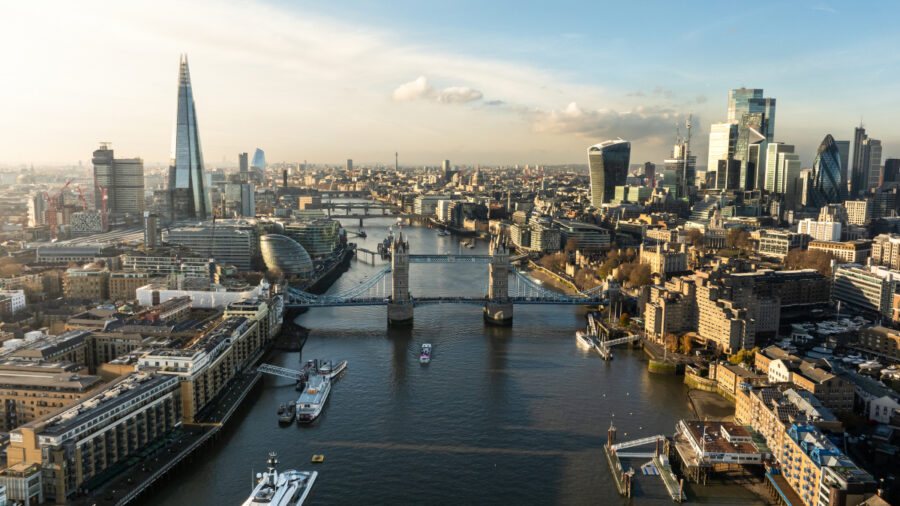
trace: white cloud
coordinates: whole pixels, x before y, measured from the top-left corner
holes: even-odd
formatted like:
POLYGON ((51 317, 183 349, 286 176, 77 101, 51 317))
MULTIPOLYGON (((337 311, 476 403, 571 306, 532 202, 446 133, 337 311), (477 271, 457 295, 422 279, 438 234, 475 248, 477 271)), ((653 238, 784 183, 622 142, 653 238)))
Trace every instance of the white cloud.
POLYGON ((467 87, 447 87, 438 94, 437 100, 442 103, 457 104, 465 103, 483 99, 483 95, 480 91, 467 87))
POLYGON ((650 139, 665 135, 674 135, 675 123, 681 121, 680 117, 667 111, 640 107, 630 112, 618 112, 610 110, 594 110, 584 108, 572 101, 564 109, 550 110, 533 109, 527 113, 534 132, 553 134, 571 134, 599 139, 621 137, 630 140, 650 139))
POLYGON ((435 90, 428 82, 426 76, 420 76, 412 81, 402 84, 393 91, 392 98, 396 101, 408 101, 431 97, 435 95, 435 90))
POLYGON ((420 76, 414 80, 402 84, 395 89, 392 94, 393 101, 408 101, 424 99, 428 99, 447 104, 461 104, 479 100, 483 98, 483 94, 479 91, 469 87, 461 86, 448 87, 442 90, 436 90, 429 82, 425 76, 420 76))

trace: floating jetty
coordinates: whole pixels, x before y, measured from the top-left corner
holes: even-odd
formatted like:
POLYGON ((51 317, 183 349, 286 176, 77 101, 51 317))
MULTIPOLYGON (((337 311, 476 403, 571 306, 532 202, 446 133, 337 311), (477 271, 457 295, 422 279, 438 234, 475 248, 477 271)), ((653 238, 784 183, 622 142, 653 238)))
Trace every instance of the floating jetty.
POLYGON ((608 431, 608 443, 602 447, 611 473, 614 479, 619 494, 627 498, 632 498, 633 488, 636 473, 632 467, 626 471, 620 458, 652 458, 652 467, 647 463, 642 466, 643 475, 660 475, 667 492, 674 502, 680 503, 685 501, 686 497, 683 491, 683 481, 676 477, 668 459, 669 441, 665 436, 657 435, 620 443, 616 443, 616 427, 612 422, 608 431), (657 446, 653 452, 641 452, 637 451, 623 452, 618 451, 644 445, 653 443, 657 446))

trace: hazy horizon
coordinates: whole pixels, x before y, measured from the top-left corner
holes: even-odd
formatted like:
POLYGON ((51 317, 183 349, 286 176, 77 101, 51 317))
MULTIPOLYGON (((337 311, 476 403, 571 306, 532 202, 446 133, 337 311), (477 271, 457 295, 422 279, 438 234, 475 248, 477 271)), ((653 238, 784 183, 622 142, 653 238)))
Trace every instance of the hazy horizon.
POLYGON ((179 54, 188 53, 204 158, 210 166, 235 164, 239 152, 262 148, 270 161, 336 164, 351 157, 358 164, 391 164, 396 150, 404 166, 438 165, 444 158, 461 165, 585 164, 587 146, 617 136, 632 141, 632 162, 663 161, 688 114, 693 114, 692 149, 701 167, 706 165, 709 123, 726 120, 727 90, 741 86, 763 88, 766 96, 777 98, 775 140, 795 144, 806 167, 826 133, 847 141, 862 116, 870 137, 883 140, 885 158, 900 154, 900 129, 886 112, 898 109, 896 53, 877 51, 891 42, 890 24, 873 26, 869 20, 896 17, 900 7, 889 3, 861 10, 838 3, 756 3, 737 13, 731 6, 657 3, 653 7, 612 4, 604 8, 581 2, 525 9, 517 4, 461 2, 451 7, 401 2, 385 7, 362 1, 323 6, 312 3, 206 1, 187 5, 168 0, 138 7, 105 2, 16 4, 5 7, 7 19, 17 19, 0 34, 4 46, 11 47, 9 68, 16 69, 15 78, 1 82, 0 167, 88 163, 99 141, 111 141, 118 157, 142 157, 149 166, 167 164, 170 151, 179 54), (616 14, 616 24, 583 14, 578 9, 616 14), (840 20, 841 31, 821 30, 840 20))

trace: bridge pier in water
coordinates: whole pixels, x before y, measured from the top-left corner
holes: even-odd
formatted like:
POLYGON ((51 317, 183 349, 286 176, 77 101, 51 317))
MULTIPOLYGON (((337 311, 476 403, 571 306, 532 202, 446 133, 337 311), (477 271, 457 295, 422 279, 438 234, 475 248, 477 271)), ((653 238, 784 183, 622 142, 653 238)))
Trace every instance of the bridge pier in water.
POLYGON ((513 317, 513 305, 509 298, 508 286, 509 266, 509 249, 499 236, 491 240, 491 261, 489 267, 489 288, 488 299, 484 307, 484 318, 487 323, 505 326, 511 325, 513 317))
POLYGON ((389 325, 409 325, 413 322, 414 307, 409 294, 409 248, 408 241, 404 240, 402 231, 391 245, 391 265, 392 287, 391 299, 387 306, 387 317, 389 325))

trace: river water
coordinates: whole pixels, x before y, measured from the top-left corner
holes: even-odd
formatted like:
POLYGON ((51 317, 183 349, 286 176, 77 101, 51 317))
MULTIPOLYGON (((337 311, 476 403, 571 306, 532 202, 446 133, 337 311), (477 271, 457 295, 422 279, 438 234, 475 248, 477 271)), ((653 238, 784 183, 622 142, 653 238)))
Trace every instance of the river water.
MULTIPOLYGON (((416 308, 413 327, 403 329, 387 328, 385 307, 315 308, 296 320, 312 331, 302 353, 280 353, 268 361, 291 368, 310 358, 349 360, 348 370, 335 385, 324 413, 312 425, 279 427, 275 414, 280 403, 297 398, 291 380, 265 376, 256 397, 246 401, 214 448, 206 450, 191 468, 169 478, 141 502, 145 504, 238 505, 250 494, 253 473, 263 471, 268 451, 277 451, 282 469, 318 470, 319 475, 307 505, 360 504, 484 504, 626 504, 618 495, 601 451, 611 419, 616 421, 620 441, 658 434, 671 434, 678 419, 692 414, 681 377, 652 375, 640 350, 617 349, 615 360, 607 362, 577 346, 573 333, 584 326, 584 309, 566 306, 517 306, 512 327, 486 326, 479 306, 438 305, 416 308), (418 356, 422 342, 434 343, 433 361, 421 366, 418 356), (310 459, 313 454, 325 454, 325 463, 312 465, 310 459)), ((450 264, 412 264, 409 274, 413 296, 458 295, 480 297, 486 293, 488 265, 450 264)), ((459 252, 458 237, 438 237, 435 230, 422 227, 404 227, 413 254, 459 252)), ((710 504, 758 504, 746 490, 733 486, 719 485, 691 491, 692 501, 710 504)), ((658 477, 638 475, 634 504, 671 504, 658 477)), ((357 284, 381 268, 353 259, 350 269, 330 288, 334 294, 357 284)), ((395 220, 376 217, 365 222, 368 239, 351 239, 374 251, 395 220)), ((488 242, 479 240, 470 254, 487 254, 488 242)), ((356 221, 346 220, 344 225, 351 233, 359 227, 356 221)))

